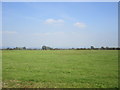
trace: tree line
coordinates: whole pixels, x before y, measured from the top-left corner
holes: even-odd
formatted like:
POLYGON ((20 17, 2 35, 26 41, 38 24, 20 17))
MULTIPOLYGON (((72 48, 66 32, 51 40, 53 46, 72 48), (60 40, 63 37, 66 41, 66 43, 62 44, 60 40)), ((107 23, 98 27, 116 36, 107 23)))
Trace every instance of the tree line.
POLYGON ((32 48, 20 47, 10 48, 10 47, 2 49, 0 50, 120 50, 120 48, 116 47, 103 47, 103 46, 99 48, 94 48, 96 47, 92 46, 89 48, 52 48, 44 45, 44 46, 41 47, 43 48, 32 48))

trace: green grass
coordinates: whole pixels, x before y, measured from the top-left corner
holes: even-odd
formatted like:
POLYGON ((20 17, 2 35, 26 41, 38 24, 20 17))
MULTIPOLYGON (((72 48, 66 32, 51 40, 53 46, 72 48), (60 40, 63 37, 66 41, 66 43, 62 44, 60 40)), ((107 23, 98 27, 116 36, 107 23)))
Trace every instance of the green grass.
POLYGON ((50 50, 45 51, 37 50, 10 50, 3 50, 2 55, 3 53, 2 59, 3 57, 2 63, 3 73, 2 71, 3 79, 3 87, 8 88, 57 88, 117 88, 118 86, 118 51, 116 50, 50 50))
POLYGON ((0 49, 0 89, 2 89, 2 51, 0 49))

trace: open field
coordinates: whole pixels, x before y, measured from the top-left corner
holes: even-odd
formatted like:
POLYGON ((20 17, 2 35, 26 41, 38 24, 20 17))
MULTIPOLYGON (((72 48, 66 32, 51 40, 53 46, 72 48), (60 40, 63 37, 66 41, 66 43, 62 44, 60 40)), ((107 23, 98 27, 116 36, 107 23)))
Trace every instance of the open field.
POLYGON ((44 51, 40 50, 3 50, 2 55, 3 53, 2 59, 3 57, 2 63, 3 73, 2 71, 3 79, 3 87, 10 88, 40 88, 89 88, 117 88, 118 86, 118 51, 116 50, 48 50, 44 51))

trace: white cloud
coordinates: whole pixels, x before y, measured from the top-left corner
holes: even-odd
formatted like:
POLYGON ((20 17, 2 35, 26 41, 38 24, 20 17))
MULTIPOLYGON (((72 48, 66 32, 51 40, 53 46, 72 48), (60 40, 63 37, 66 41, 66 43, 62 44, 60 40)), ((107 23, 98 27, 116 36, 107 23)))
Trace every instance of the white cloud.
POLYGON ((86 26, 87 25, 81 22, 77 22, 73 25, 79 28, 85 28, 86 26))
POLYGON ((49 24, 56 24, 63 23, 65 21, 61 19, 48 19, 44 21, 46 22, 44 23, 49 24))

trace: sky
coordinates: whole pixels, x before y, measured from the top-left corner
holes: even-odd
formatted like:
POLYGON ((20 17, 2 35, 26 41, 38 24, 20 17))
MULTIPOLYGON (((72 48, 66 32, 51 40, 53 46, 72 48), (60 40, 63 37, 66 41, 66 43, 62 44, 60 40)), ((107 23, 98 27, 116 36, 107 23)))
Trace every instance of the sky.
POLYGON ((0 0, 3 2, 119 2, 119 0, 0 0))
POLYGON ((49 46, 55 48, 85 48, 92 46, 99 47, 104 46, 113 47, 117 47, 118 45, 118 3, 116 2, 3 2, 2 5, 2 38, 3 44, 2 42, 2 47, 32 47, 39 48, 43 45, 49 46))

